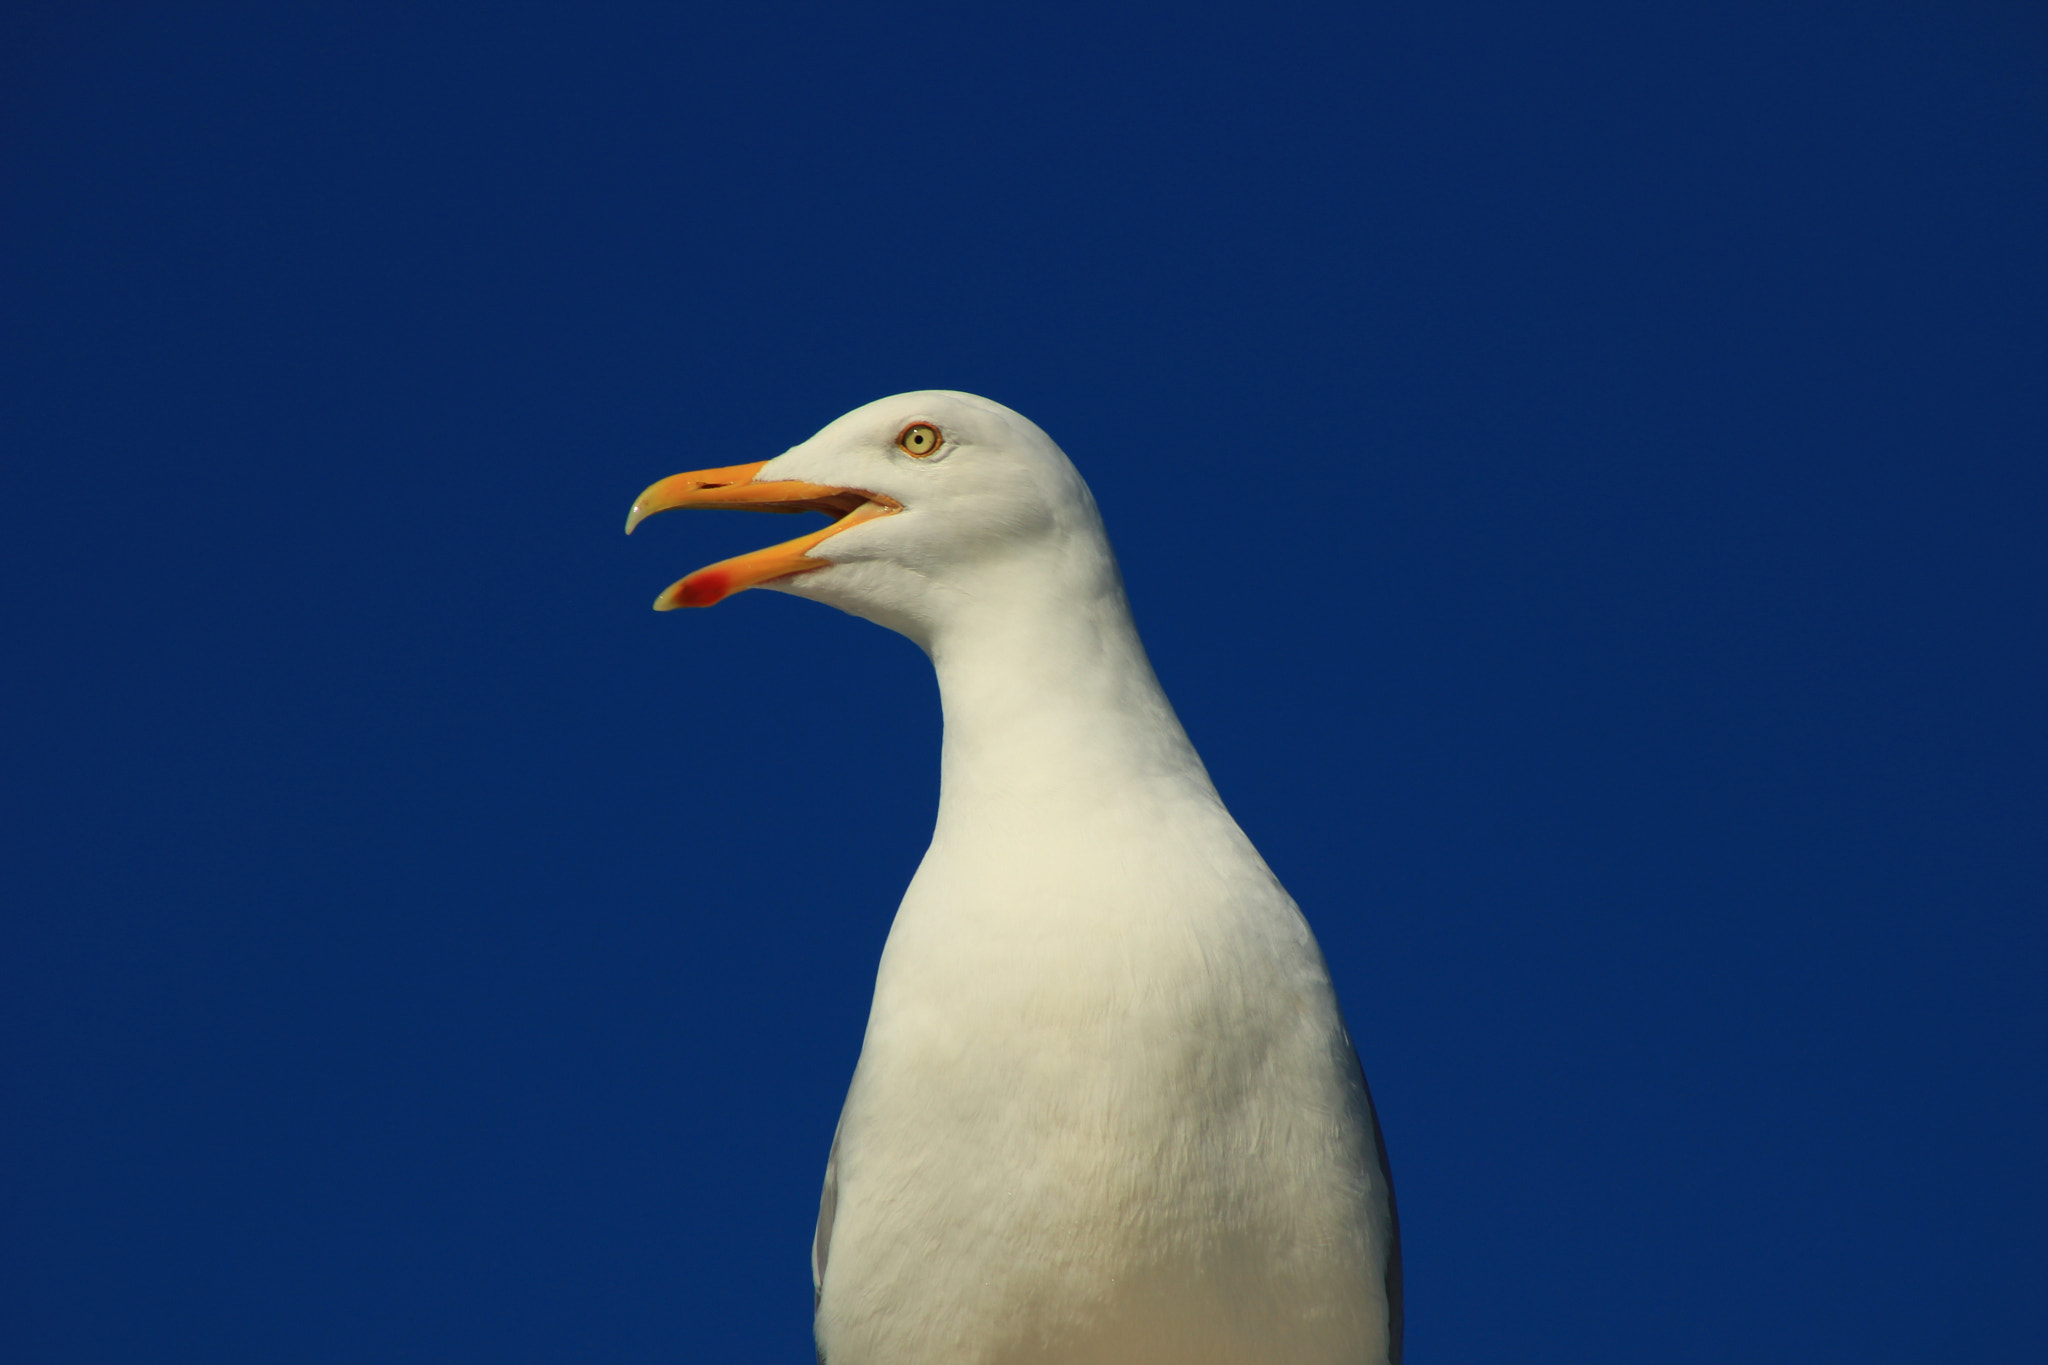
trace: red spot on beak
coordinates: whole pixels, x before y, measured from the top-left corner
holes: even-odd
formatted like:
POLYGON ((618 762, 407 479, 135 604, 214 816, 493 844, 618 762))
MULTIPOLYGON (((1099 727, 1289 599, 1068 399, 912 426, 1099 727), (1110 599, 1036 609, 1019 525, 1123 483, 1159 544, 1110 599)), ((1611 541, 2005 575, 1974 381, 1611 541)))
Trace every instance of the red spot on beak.
POLYGON ((687 577, 679 586, 678 599, 682 605, 692 607, 707 607, 715 604, 729 593, 729 575, 719 571, 704 571, 687 577))

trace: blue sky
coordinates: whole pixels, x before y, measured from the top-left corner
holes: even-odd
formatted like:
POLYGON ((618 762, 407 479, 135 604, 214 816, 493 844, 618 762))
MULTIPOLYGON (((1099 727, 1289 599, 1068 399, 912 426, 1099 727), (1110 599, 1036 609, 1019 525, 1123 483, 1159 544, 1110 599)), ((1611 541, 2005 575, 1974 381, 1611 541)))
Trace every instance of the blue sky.
POLYGON ((5 1336, 22 1362, 806 1360, 815 1191, 890 912, 924 845, 937 791, 936 695, 915 648, 860 621, 766 592, 667 617, 646 604, 687 570, 764 542, 761 519, 674 516, 619 535, 632 494, 668 472, 768 458, 862 401, 916 387, 966 388, 1018 407, 1065 445, 1102 501, 1157 668, 1234 810, 1318 926, 1380 1102, 1407 1233, 1411 1363, 2008 1359, 2040 1343, 2043 1087, 2043 18, 2030 6, 979 7, 78 5, 1 20, 4 535, 15 634, 0 1015, 10 1038, 5 1336))

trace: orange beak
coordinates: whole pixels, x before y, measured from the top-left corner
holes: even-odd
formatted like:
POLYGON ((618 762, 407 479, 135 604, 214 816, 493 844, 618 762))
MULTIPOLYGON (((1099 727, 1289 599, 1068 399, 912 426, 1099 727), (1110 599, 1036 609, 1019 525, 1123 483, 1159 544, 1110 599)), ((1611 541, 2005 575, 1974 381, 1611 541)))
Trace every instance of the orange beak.
POLYGON ((674 508, 701 507, 784 513, 818 511, 832 518, 834 523, 811 534, 702 568, 671 585, 655 601, 654 610, 709 606, 734 593, 776 579, 829 567, 829 561, 809 557, 808 551, 853 525, 902 510, 894 500, 862 491, 796 481, 755 482, 765 462, 673 475, 650 486, 633 503, 625 528, 628 535, 646 517, 674 508))

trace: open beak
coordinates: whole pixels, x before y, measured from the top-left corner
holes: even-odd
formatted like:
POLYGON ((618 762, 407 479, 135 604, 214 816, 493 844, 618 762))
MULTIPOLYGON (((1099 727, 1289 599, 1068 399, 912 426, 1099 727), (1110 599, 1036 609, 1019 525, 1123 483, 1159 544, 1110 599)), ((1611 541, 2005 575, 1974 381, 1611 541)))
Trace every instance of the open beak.
POLYGON ((710 606, 738 591, 787 576, 829 567, 829 561, 810 557, 808 551, 855 524, 902 510, 899 503, 877 494, 793 480, 755 482, 765 462, 678 474, 652 484, 634 501, 625 526, 628 535, 646 517, 674 508, 698 507, 786 513, 818 511, 832 518, 832 524, 811 534, 702 568, 671 585, 655 601, 654 610, 710 606))

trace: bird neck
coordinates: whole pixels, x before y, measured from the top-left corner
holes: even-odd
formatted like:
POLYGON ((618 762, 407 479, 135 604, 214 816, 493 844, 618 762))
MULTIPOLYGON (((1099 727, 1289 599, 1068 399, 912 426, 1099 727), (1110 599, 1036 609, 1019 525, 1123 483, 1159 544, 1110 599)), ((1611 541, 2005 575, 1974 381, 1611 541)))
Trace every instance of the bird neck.
POLYGON ((1218 804, 1208 776, 1157 681, 1136 630, 1112 561, 1099 567, 1053 566, 1045 577, 1065 583, 1025 582, 1020 591, 984 590, 930 642, 944 710, 940 827, 965 819, 1045 830, 1175 794, 1209 805, 1218 804))

